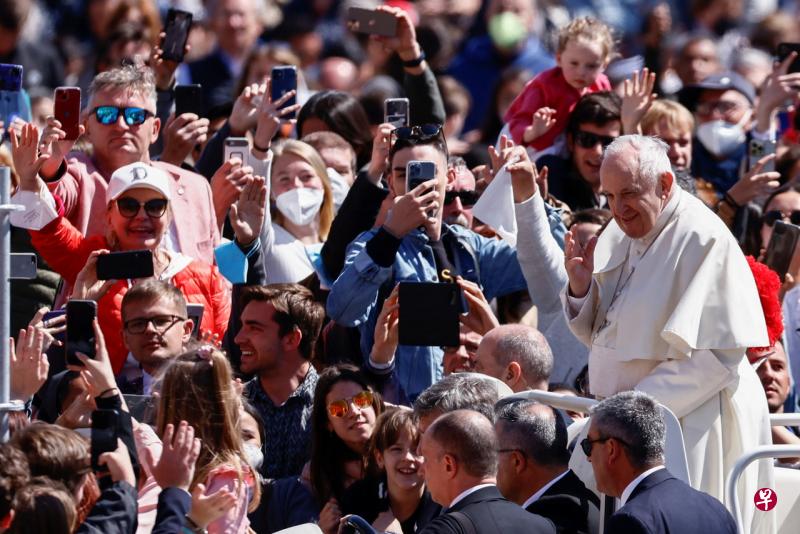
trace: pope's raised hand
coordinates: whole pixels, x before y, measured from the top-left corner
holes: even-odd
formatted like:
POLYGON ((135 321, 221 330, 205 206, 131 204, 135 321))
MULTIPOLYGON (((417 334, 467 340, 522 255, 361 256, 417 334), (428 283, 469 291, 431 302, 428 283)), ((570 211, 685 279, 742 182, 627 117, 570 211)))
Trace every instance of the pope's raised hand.
POLYGON ((592 237, 585 247, 581 246, 577 238, 571 232, 567 232, 565 238, 565 265, 569 280, 569 295, 576 298, 581 298, 585 297, 589 290, 591 284, 594 262, 594 252, 597 241, 597 237, 592 237))

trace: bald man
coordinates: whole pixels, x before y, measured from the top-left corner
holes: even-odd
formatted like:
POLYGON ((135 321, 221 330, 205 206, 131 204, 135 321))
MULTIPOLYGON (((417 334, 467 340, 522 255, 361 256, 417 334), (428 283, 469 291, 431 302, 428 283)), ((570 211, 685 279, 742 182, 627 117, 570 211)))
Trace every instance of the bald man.
POLYGON ((549 345, 542 333, 532 327, 516 324, 509 324, 496 327, 486 334, 478 347, 473 371, 494 377, 507 384, 515 393, 532 389, 547 390, 550 376, 553 368, 553 356, 549 345))

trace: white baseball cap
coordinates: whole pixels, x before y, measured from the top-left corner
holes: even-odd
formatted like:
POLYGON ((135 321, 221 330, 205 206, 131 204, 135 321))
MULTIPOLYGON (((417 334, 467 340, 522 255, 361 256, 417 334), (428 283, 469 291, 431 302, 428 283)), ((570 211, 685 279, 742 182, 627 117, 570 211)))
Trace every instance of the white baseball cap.
POLYGON ((128 190, 136 188, 148 188, 161 193, 168 201, 171 197, 170 186, 169 182, 170 178, 167 173, 153 166, 140 162, 136 162, 124 166, 114 171, 110 179, 106 193, 106 204, 116 199, 128 190))

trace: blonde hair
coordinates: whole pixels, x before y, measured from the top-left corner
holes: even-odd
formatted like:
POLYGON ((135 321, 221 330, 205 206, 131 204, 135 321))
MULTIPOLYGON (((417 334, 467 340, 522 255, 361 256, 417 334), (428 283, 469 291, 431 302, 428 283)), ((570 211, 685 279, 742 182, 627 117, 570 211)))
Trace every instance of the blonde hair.
MULTIPOLYGON (((277 160, 284 155, 293 155, 303 160, 312 167, 322 183, 324 195, 319 214, 319 236, 322 241, 326 241, 334 215, 334 203, 332 191, 325 163, 317 151, 307 143, 295 140, 288 140, 277 145, 273 150, 274 159, 272 168, 274 173, 277 160)), ((279 224, 283 224, 284 219, 282 214, 276 210, 272 219, 279 224)))
MULTIPOLYGON (((157 420, 157 433, 163 436, 167 423, 177 426, 183 419, 194 428, 196 437, 201 438, 202 446, 191 488, 206 481, 213 470, 224 465, 234 467, 242 483, 247 463, 240 431, 240 400, 233 386, 233 373, 225 353, 205 345, 181 354, 168 365, 160 384, 160 399, 157 420)), ((254 494, 249 506, 249 511, 254 511, 260 499, 260 484, 256 483, 254 494)))
POLYGON ((691 133, 694 129, 695 121, 691 112, 685 107, 679 103, 672 101, 662 99, 658 99, 653 102, 648 110, 643 116, 641 120, 641 124, 642 132, 646 135, 656 135, 656 130, 663 119, 668 130, 679 131, 685 127, 691 133))
POLYGON ((557 52, 562 53, 569 42, 581 39, 599 43, 603 47, 605 59, 610 59, 614 52, 615 44, 611 29, 604 23, 592 17, 581 17, 573 20, 558 32, 558 45, 557 52))

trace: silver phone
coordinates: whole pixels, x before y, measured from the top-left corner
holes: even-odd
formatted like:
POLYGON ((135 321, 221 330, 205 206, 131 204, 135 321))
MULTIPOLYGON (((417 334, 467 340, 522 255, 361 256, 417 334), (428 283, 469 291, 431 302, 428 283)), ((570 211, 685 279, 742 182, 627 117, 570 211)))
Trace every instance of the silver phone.
POLYGON ((37 275, 37 258, 35 254, 29 253, 10 253, 10 279, 24 279, 26 280, 35 279, 37 275))
POLYGON ((224 144, 224 162, 234 158, 240 159, 243 165, 248 165, 249 159, 249 143, 247 139, 243 137, 230 137, 225 139, 224 144))
POLYGON ((389 98, 384 101, 384 122, 391 124, 397 128, 409 126, 410 122, 410 104, 408 98, 389 98))
POLYGON ((202 320, 204 312, 204 305, 195 303, 187 303, 187 317, 193 321, 193 328, 191 337, 198 340, 200 329, 200 324, 202 320))

